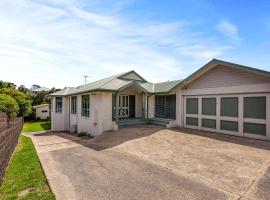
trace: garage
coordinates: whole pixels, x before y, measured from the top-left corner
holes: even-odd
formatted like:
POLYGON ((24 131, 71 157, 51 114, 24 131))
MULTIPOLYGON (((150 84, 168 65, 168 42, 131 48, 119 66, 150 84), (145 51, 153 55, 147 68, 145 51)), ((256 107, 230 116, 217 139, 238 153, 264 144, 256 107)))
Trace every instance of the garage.
POLYGON ((262 94, 252 94, 218 95, 210 96, 212 95, 194 96, 185 96, 184 99, 185 104, 184 109, 185 116, 184 117, 184 123, 185 127, 190 128, 221 133, 254 138, 261 139, 266 139, 267 133, 268 122, 269 120, 267 114, 267 107, 269 107, 269 101, 270 97, 268 93, 262 94))

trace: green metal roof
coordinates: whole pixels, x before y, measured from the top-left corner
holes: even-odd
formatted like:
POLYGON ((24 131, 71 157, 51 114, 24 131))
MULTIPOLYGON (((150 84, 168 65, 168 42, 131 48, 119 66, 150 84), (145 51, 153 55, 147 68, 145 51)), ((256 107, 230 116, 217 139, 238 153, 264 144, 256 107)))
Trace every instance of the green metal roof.
POLYGON ((140 87, 143 91, 154 94, 159 93, 166 93, 173 92, 175 88, 179 86, 183 87, 212 68, 216 66, 220 65, 237 69, 265 76, 270 77, 270 72, 253 68, 224 61, 215 59, 213 59, 208 63, 192 74, 185 79, 181 80, 170 81, 159 83, 152 83, 148 82, 138 74, 134 71, 130 71, 106 78, 87 84, 80 86, 76 88, 69 87, 54 93, 50 94, 50 96, 66 96, 85 93, 88 92, 106 91, 111 92, 115 92, 123 89, 133 85, 140 87))
POLYGON ((89 92, 102 91, 115 92, 123 89, 132 85, 135 85, 139 87, 144 91, 150 93, 159 93, 170 92, 172 88, 180 82, 181 81, 169 81, 161 83, 152 83, 148 82, 138 74, 134 71, 128 71, 130 72, 122 73, 117 75, 102 79, 97 81, 74 88, 69 87, 51 94, 49 95, 52 96, 67 96, 89 92))

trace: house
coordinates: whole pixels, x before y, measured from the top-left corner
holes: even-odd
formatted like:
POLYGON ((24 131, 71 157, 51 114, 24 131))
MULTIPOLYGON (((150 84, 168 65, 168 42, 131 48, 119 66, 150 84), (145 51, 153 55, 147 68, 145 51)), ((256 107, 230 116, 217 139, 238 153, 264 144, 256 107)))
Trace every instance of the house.
POLYGON ((31 90, 31 92, 35 93, 44 92, 49 92, 50 89, 46 87, 39 87, 41 88, 36 88, 31 90))
POLYGON ((39 105, 33 106, 33 109, 35 114, 35 118, 38 119, 44 119, 42 120, 48 119, 50 115, 49 110, 50 112, 49 105, 50 104, 43 104, 39 105))
POLYGON ((66 88, 50 95, 52 99, 52 130, 57 131, 62 131, 66 130, 70 131, 85 132, 96 135, 108 130, 115 130, 133 123, 145 123, 143 122, 165 125, 169 127, 177 126, 239 136, 261 139, 266 140, 270 140, 270 72, 265 71, 240 65, 219 60, 214 59, 184 80, 170 81, 156 84, 148 82, 142 77, 134 71, 124 73, 74 88, 66 88))

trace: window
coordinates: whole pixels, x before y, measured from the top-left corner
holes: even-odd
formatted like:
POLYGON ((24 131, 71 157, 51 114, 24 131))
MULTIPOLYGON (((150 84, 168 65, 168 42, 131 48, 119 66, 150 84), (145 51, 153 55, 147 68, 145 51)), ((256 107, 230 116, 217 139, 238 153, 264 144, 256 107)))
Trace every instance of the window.
POLYGON ((189 114, 198 114, 198 98, 187 98, 186 101, 186 113, 189 114))
POLYGON ((202 98, 202 115, 216 115, 216 98, 202 98))
POLYGON ((72 97, 71 100, 71 114, 77 114, 77 97, 75 96, 76 97, 72 97))
POLYGON ((42 113, 47 113, 49 111, 45 110, 42 110, 42 113))
POLYGON ((260 97, 244 97, 244 117, 247 118, 264 119, 266 119, 266 97, 264 96, 260 97))
POLYGON ((62 97, 56 97, 56 101, 55 112, 57 113, 61 113, 62 111, 62 97))
POLYGON ((89 117, 90 109, 89 99, 89 95, 83 95, 81 99, 82 100, 81 105, 81 115, 87 117, 89 117))
POLYGON ((232 117, 238 117, 238 97, 222 97, 221 100, 221 116, 232 117))

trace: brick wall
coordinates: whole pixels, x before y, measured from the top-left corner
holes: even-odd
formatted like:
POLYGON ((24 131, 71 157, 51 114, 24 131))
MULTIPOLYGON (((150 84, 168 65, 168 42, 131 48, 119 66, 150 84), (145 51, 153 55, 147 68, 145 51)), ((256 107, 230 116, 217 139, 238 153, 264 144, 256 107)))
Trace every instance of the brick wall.
POLYGON ((5 114, 7 113, 0 112, 0 184, 1 182, 3 177, 11 156, 17 144, 18 140, 23 124, 23 120, 21 117, 13 118, 15 119, 11 119, 5 114))

